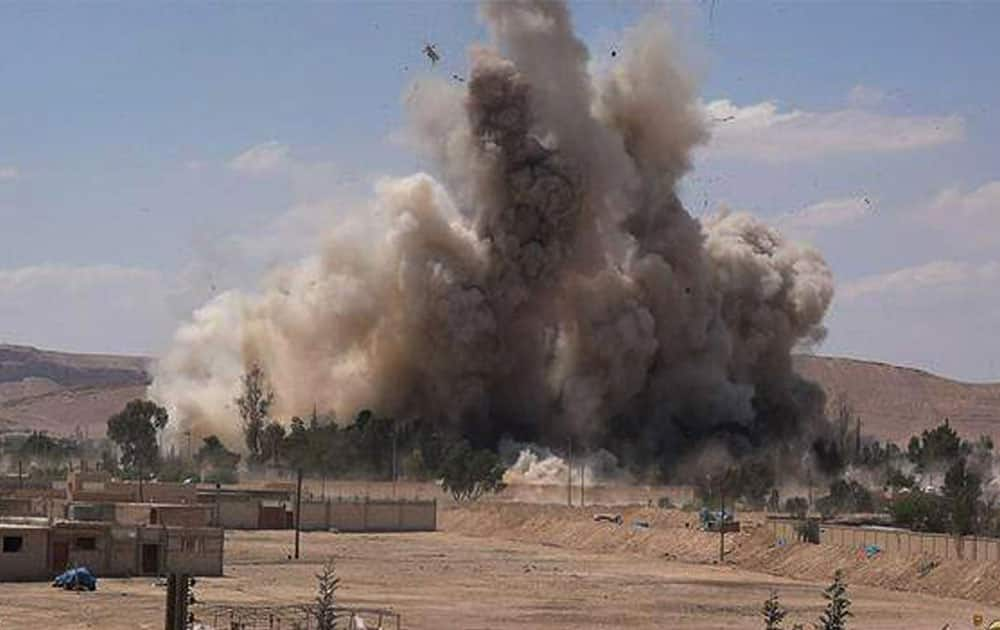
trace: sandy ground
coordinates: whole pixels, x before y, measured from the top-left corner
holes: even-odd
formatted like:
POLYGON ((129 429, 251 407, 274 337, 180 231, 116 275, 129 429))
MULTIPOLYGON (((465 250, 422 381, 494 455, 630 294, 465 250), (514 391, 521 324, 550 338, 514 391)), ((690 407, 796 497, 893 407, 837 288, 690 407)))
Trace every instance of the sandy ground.
MULTIPOLYGON (((336 556, 342 581, 341 600, 345 605, 390 607, 402 614, 404 628, 506 629, 667 628, 760 628, 758 609, 772 587, 778 590, 793 622, 814 621, 822 607, 821 584, 793 581, 731 567, 684 563, 627 553, 595 553, 537 544, 471 537, 445 532, 422 534, 353 535, 313 533, 303 535, 303 561, 288 562, 292 541, 291 532, 233 532, 227 536, 226 577, 201 580, 197 588, 200 599, 211 602, 298 603, 311 598, 315 575, 324 557, 336 556)), ((44 584, 0 584, 0 629, 99 628, 104 630, 162 628, 164 590, 147 578, 102 580, 96 593, 72 593, 55 590, 44 584)), ((1000 610, 965 601, 852 586, 856 629, 970 627, 973 613, 1000 617, 1000 610)))

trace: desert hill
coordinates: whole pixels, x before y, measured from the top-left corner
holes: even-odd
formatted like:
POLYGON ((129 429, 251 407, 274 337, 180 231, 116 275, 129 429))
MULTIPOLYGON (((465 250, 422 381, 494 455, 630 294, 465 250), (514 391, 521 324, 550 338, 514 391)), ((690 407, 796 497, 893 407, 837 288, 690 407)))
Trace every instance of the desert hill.
POLYGON ((937 425, 946 417, 962 437, 971 439, 984 434, 992 435, 995 443, 1000 444, 1000 383, 977 384, 950 380, 921 370, 874 362, 843 358, 800 355, 795 357, 795 369, 803 376, 822 385, 831 401, 840 393, 845 394, 856 414, 861 417, 863 433, 895 441, 904 447, 910 436, 937 425))
MULTIPOLYGON (((72 434, 78 427, 92 437, 104 434, 107 418, 130 400, 143 395, 148 382, 151 358, 129 356, 77 354, 46 351, 24 346, 0 345, 0 431, 44 430, 56 434, 72 434)), ((973 384, 954 381, 919 370, 880 363, 841 358, 800 355, 795 358, 795 368, 802 375, 821 384, 831 399, 844 392, 855 411, 862 419, 864 433, 905 444, 910 436, 935 425, 947 416, 962 435, 971 438, 988 433, 1000 445, 1000 384, 973 384)))
POLYGON ((105 434, 107 417, 120 410, 129 400, 143 395, 149 379, 150 358, 112 355, 75 354, 47 351, 25 346, 0 345, 0 431, 44 430, 54 434, 71 434, 78 429, 93 437, 105 434))

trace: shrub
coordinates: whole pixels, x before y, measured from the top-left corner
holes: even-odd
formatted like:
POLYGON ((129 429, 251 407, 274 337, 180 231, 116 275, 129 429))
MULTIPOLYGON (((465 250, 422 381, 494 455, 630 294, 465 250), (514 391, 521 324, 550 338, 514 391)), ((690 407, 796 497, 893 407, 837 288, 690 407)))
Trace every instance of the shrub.
POLYGON ((475 450, 464 440, 449 448, 441 468, 442 486, 457 501, 476 501, 484 494, 501 492, 506 486, 502 481, 506 469, 501 463, 498 455, 490 450, 475 450))
POLYGON ((334 630, 337 621, 336 594, 340 581, 336 573, 334 560, 330 558, 325 562, 320 573, 316 575, 317 581, 317 594, 314 612, 317 623, 316 630, 334 630))
POLYGON ((822 630, 844 630, 847 626, 847 619, 853 615, 849 610, 851 602, 847 594, 847 586, 843 579, 843 573, 839 570, 834 573, 834 582, 822 593, 828 603, 820 618, 818 628, 822 630))
POLYGON ((771 591, 769 598, 764 603, 761 613, 765 622, 765 630, 781 630, 781 626, 788 612, 780 603, 776 591, 771 591))
POLYGON ((948 502, 942 497, 920 491, 914 491, 897 496, 888 509, 895 525, 916 531, 937 532, 946 532, 949 524, 949 515, 948 502))

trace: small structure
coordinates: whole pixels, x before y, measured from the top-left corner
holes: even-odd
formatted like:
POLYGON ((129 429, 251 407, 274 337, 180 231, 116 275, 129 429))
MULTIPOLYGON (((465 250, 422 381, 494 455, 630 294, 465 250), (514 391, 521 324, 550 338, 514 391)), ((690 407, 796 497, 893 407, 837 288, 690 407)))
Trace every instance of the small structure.
POLYGON ((199 575, 222 576, 224 537, 222 529, 202 527, 177 527, 140 525, 132 527, 105 522, 49 521, 45 519, 8 519, 0 523, 0 581, 48 580, 69 568, 86 565, 97 577, 125 577, 137 575, 157 575, 170 571, 199 575))

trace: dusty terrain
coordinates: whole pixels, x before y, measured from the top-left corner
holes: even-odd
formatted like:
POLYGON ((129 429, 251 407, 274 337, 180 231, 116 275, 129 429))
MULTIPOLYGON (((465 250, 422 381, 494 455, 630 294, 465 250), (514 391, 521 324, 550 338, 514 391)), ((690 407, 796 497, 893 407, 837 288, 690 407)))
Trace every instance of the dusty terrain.
MULTIPOLYGON (((541 528, 535 541, 506 540, 503 526, 487 513, 452 508, 442 515, 443 532, 423 534, 349 535, 314 533, 303 534, 303 560, 291 563, 292 532, 233 532, 227 535, 226 577, 201 580, 197 588, 200 599, 211 602, 274 604, 302 602, 310 598, 316 572, 324 557, 335 556, 342 580, 341 601, 348 606, 389 606, 402 614, 404 628, 514 629, 651 628, 761 628, 757 611, 771 589, 777 589, 796 623, 815 620, 822 606, 820 581, 792 581, 730 565, 697 564, 664 558, 657 545, 607 546, 601 551, 570 548, 550 540, 541 528), (478 522, 484 526, 475 537, 460 533, 478 522)), ((102 580, 97 593, 58 592, 43 584, 0 584, 0 628, 99 628, 103 630, 161 629, 164 591, 148 578, 102 580)), ((973 613, 1000 617, 1000 608, 963 601, 852 585, 856 629, 967 627, 973 613)), ((683 517, 666 513, 665 521, 648 530, 653 531, 683 517)), ((554 522, 565 522, 537 506, 531 507, 554 522)), ((703 543, 694 536, 691 550, 701 550, 703 543)), ((514 526, 519 537, 530 538, 524 529, 514 526)), ((489 506, 506 512, 514 506, 489 506)))
MULTIPOLYGON (((700 563, 715 563, 719 552, 719 536, 697 530, 698 518, 696 513, 639 507, 617 508, 570 508, 554 505, 485 504, 461 508, 446 507, 440 511, 440 525, 448 531, 466 535, 535 543, 588 552, 637 554, 645 557, 700 563), (605 510, 623 516, 623 525, 593 522, 593 514, 605 510), (635 527, 636 522, 646 523, 649 527, 635 527)), ((765 520, 764 514, 740 513, 742 532, 726 536, 726 563, 748 570, 810 581, 825 581, 839 568, 851 583, 910 592, 916 597, 927 595, 954 597, 1000 606, 1000 564, 920 556, 908 558, 868 557, 854 549, 793 542, 778 547, 769 530, 762 526, 765 520)))

